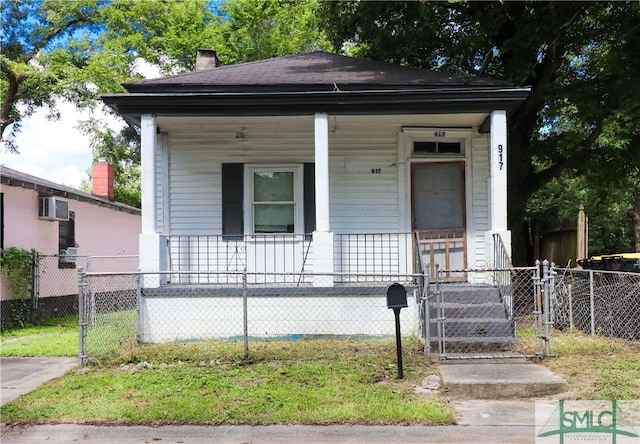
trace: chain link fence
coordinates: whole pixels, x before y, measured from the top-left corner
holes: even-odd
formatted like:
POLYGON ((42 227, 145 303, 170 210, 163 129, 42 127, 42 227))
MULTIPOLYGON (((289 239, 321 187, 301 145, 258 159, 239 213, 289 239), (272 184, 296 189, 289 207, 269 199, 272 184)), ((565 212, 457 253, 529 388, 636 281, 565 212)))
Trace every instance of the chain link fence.
POLYGON ((556 329, 573 331, 578 330, 591 335, 597 334, 611 338, 620 338, 636 341, 640 340, 640 273, 632 272, 618 272, 595 270, 569 269, 558 268, 553 270, 555 283, 551 300, 554 325, 556 329))
POLYGON ((421 297, 422 275, 350 275, 347 283, 344 275, 334 274, 257 273, 239 272, 211 273, 178 272, 156 273, 117 273, 81 272, 78 279, 81 287, 81 340, 80 358, 82 362, 101 361, 139 343, 181 342, 211 339, 244 340, 247 355, 250 341, 297 339, 308 337, 343 337, 388 336, 396 334, 394 313, 386 307, 386 290, 392 282, 401 283, 408 291, 409 307, 401 311, 402 335, 416 335, 417 325, 416 301, 421 297))
POLYGON ((557 269, 547 263, 539 263, 534 267, 487 270, 442 270, 436 283, 428 284, 428 277, 422 275, 294 274, 227 272, 223 273, 193 272, 140 273, 132 272, 81 272, 79 276, 80 289, 81 361, 86 363, 110 358, 137 344, 214 339, 243 340, 248 355, 250 342, 311 337, 393 336, 395 332, 394 315, 386 306, 386 291, 391 282, 399 282, 408 290, 408 307, 401 311, 402 335, 423 339, 427 357, 437 350, 439 359, 449 359, 517 355, 542 357, 552 355, 554 329, 573 330, 640 341, 640 274, 581 270, 557 269), (478 283, 450 283, 448 279, 478 283))
POLYGON ((93 256, 47 255, 34 254, 33 256, 29 299, 18 299, 8 298, 2 301, 2 329, 10 328, 30 323, 45 323, 52 319, 74 317, 78 315, 78 288, 77 273, 78 269, 93 271, 129 272, 138 270, 138 255, 93 256), (11 306, 20 306, 19 319, 16 314, 16 310, 11 306))

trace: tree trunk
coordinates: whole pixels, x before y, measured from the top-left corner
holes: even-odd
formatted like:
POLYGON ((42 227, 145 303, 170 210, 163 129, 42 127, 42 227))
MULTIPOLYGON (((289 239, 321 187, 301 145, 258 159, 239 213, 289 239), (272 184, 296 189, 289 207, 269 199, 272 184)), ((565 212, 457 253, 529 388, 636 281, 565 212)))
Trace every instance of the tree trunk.
POLYGON ((640 180, 637 180, 634 184, 632 192, 632 197, 633 203, 632 210, 633 230, 635 238, 635 252, 640 253, 640 180))
POLYGON ((529 133, 529 126, 526 115, 521 109, 509 117, 508 162, 508 193, 507 197, 508 221, 508 226, 511 231, 512 239, 512 263, 516 266, 528 266, 533 265, 533 248, 529 224, 525 217, 527 202, 535 190, 533 183, 533 172, 530 157, 528 153, 529 143, 528 137, 529 133))

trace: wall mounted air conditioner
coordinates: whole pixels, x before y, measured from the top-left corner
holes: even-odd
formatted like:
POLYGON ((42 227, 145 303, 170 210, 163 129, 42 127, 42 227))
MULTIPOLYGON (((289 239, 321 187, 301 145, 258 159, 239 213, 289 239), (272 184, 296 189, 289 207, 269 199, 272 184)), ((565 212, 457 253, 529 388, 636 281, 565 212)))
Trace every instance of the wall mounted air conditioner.
POLYGON ((68 221, 69 217, 68 202, 64 201, 52 196, 48 197, 39 197, 39 219, 53 221, 68 221))
POLYGON ((61 255, 60 260, 63 262, 71 263, 75 263, 78 253, 78 248, 74 247, 69 247, 64 251, 64 255, 61 255))

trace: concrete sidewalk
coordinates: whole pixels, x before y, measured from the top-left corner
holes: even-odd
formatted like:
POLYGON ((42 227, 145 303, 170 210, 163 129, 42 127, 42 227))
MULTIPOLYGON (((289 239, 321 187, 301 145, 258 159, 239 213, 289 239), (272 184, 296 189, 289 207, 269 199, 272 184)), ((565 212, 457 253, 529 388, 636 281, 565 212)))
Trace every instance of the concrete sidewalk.
POLYGON ((229 444, 247 443, 256 444, 296 444, 301 443, 318 444, 331 443, 372 444, 479 443, 509 443, 516 444, 535 442, 534 415, 534 400, 486 401, 472 400, 468 401, 456 401, 452 403, 457 413, 458 426, 394 426, 334 425, 320 426, 304 425, 288 426, 284 425, 262 426, 187 426, 175 425, 154 427, 144 426, 79 425, 71 424, 47 425, 32 425, 25 427, 8 427, 2 424, 1 439, 3 444, 27 444, 44 442, 59 443, 75 443, 82 441, 98 444, 116 443, 133 444, 156 442, 194 444, 208 443, 229 444))

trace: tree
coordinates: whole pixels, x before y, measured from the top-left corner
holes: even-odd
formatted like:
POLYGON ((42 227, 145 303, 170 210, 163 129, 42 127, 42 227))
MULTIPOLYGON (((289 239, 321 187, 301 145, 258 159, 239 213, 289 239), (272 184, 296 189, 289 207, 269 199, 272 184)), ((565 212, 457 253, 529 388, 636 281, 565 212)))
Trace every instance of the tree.
MULTIPOLYGON (((99 94, 125 92, 120 84, 142 78, 137 68, 140 59, 154 66, 163 74, 174 74, 194 69, 197 48, 215 48, 225 63, 245 62, 280 55, 327 47, 327 40, 320 31, 314 14, 315 0, 229 0, 217 4, 204 0, 175 1, 141 0, 6 0, 0 4, 3 25, 2 38, 4 44, 0 53, 1 140, 7 150, 18 151, 13 137, 20 128, 20 121, 42 107, 48 108, 51 120, 59 117, 56 107, 57 100, 67 100, 79 107, 92 109, 100 105, 99 94)), ((124 129, 119 133, 92 119, 82 123, 83 130, 91 136, 94 160, 103 156, 114 164, 116 200, 139 207, 139 129, 123 122, 124 129)))
POLYGON ((531 238, 526 216, 527 203, 535 192, 567 170, 583 176, 591 173, 628 176, 633 173, 628 164, 615 160, 637 158, 637 136, 640 113, 639 61, 636 53, 640 45, 640 4, 616 2, 450 2, 345 2, 324 2, 320 11, 326 31, 335 48, 339 49, 347 45, 358 55, 398 63, 451 71, 478 76, 490 76, 532 87, 527 101, 509 118, 509 188, 508 217, 513 239, 513 259, 515 264, 528 264, 532 261, 531 238))
MULTIPOLYGON (((14 137, 20 129, 20 121, 42 107, 47 108, 52 121, 60 117, 56 108, 57 100, 66 100, 83 109, 92 109, 101 106, 99 99, 100 94, 125 91, 121 83, 142 78, 137 71, 137 61, 144 60, 165 73, 176 72, 193 67, 197 48, 209 45, 215 29, 210 26, 214 16, 205 0, 194 0, 186 2, 161 2, 153 0, 113 0, 106 2, 99 0, 6 0, 0 5, 3 28, 3 46, 0 55, 0 67, 2 74, 0 81, 2 107, 0 111, 1 135, 5 149, 18 152, 14 137)), ((94 158, 106 157, 115 164, 115 195, 121 202, 139 206, 139 155, 136 151, 136 129, 127 124, 119 135, 95 121, 86 121, 82 127, 91 135, 94 158)))
POLYGON ((322 49, 328 49, 330 45, 324 33, 320 30, 315 8, 317 4, 316 0, 226 0, 219 5, 218 12, 219 27, 215 40, 215 48, 224 64, 230 64, 260 60, 281 56, 322 49))

